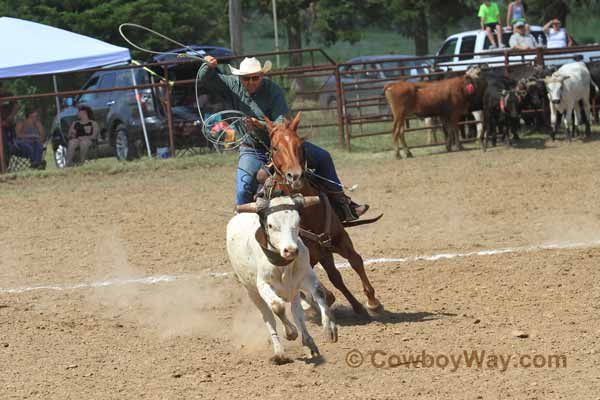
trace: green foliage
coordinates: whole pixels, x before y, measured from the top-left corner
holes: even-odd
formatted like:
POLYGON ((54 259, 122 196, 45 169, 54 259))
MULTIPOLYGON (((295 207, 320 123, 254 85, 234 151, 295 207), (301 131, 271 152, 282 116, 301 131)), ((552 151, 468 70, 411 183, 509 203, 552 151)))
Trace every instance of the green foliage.
MULTIPOLYGON (((126 22, 137 23, 162 33, 184 44, 202 44, 225 45, 228 41, 228 25, 226 12, 227 8, 223 2, 203 0, 181 0, 173 2, 158 0, 109 0, 103 1, 89 0, 5 0, 0 7, 0 14, 39 22, 96 38, 117 45, 130 47, 121 37, 118 31, 119 25, 126 22)), ((126 33, 129 39, 140 46, 154 50, 164 51, 177 46, 141 30, 128 29, 126 33)), ((133 56, 147 58, 147 54, 140 54, 135 51, 133 56)))

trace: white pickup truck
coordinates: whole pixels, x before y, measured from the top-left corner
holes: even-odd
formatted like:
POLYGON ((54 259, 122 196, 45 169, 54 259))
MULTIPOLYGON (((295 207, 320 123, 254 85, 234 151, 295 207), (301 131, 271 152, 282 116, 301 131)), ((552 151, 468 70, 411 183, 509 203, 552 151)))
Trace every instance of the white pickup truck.
MULTIPOLYGON (((470 65, 485 63, 491 66, 503 66, 505 61, 504 51, 508 51, 510 64, 526 62, 535 60, 535 54, 529 54, 509 55, 514 50, 506 49, 499 49, 489 50, 490 43, 485 32, 480 30, 473 30, 452 35, 447 38, 436 55, 442 57, 436 65, 443 70, 451 69, 457 71, 466 70, 470 65), (481 53, 476 55, 472 53, 481 53)), ((581 55, 584 61, 600 59, 600 51, 586 51, 584 47, 579 46, 575 52, 558 54, 545 54, 544 58, 547 65, 560 65, 572 61, 576 55, 581 55)), ((541 26, 530 26, 530 32, 536 40, 538 47, 546 47, 546 37, 541 26)), ((506 47, 513 32, 504 30, 503 35, 503 42, 506 47)))

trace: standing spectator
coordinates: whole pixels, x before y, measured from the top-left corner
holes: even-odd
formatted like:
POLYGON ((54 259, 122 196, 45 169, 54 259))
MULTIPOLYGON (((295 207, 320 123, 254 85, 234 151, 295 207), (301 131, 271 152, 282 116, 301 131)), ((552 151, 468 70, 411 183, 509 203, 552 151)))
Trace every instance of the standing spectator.
POLYGON ((516 22, 521 21, 526 22, 525 11, 525 7, 522 0, 514 0, 516 1, 511 1, 508 5, 506 17, 506 26, 509 28, 513 27, 516 22))
POLYGON ((509 43, 510 48, 521 49, 519 50, 535 49, 536 45, 535 39, 532 34, 526 32, 525 25, 524 21, 517 21, 514 25, 513 33, 510 38, 509 43))
POLYGON ((567 29, 561 27, 561 21, 558 19, 553 19, 544 25, 543 30, 547 37, 547 48, 559 48, 570 47, 573 45, 573 41, 571 37, 566 30, 567 29))
POLYGON ((90 107, 83 105, 78 107, 78 115, 79 119, 73 122, 70 127, 68 133, 69 140, 67 154, 67 166, 73 166, 73 158, 78 147, 80 151, 80 163, 83 164, 87 159, 87 154, 93 140, 96 139, 99 133, 99 127, 94 118, 93 112, 90 107))
POLYGON ((25 115, 26 115, 26 119, 22 121, 18 121, 16 125, 16 139, 15 144, 26 157, 30 159, 31 165, 32 168, 45 169, 46 165, 46 161, 42 159, 44 151, 45 135, 45 130, 41 123, 39 116, 39 111, 35 108, 26 108, 25 115))
POLYGON ((479 9, 478 16, 480 17, 481 29, 485 31, 490 42, 490 49, 503 48, 504 46, 502 42, 502 27, 500 19, 500 14, 498 6, 496 2, 491 2, 491 0, 484 0, 479 9), (497 43, 494 38, 494 32, 496 33, 497 43))
POLYGON ((522 0, 516 0, 509 3, 507 11, 506 24, 507 27, 511 27, 518 22, 522 21, 525 25, 525 31, 529 33, 529 26, 526 21, 525 6, 522 0))

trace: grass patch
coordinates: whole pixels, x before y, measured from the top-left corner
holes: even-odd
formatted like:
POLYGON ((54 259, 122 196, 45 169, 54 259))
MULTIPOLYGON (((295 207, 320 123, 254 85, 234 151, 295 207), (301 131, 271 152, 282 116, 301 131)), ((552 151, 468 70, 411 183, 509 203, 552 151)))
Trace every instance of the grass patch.
POLYGON ((0 175, 0 182, 4 182, 16 179, 45 178, 63 176, 94 176, 115 175, 127 173, 140 173, 162 170, 167 171, 193 169, 205 169, 227 165, 234 166, 237 162, 238 152, 226 152, 222 154, 214 153, 191 156, 187 156, 165 159, 160 159, 143 157, 138 160, 127 162, 121 162, 112 157, 103 158, 92 160, 84 165, 76 167, 63 169, 57 168, 53 163, 51 150, 46 157, 48 161, 48 168, 45 170, 36 170, 28 169, 8 174, 0 175))

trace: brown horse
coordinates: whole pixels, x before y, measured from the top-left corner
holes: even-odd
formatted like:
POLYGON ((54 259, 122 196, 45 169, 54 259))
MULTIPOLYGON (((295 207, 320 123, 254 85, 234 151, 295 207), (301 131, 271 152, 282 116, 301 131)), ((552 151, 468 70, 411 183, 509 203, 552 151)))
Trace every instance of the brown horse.
MULTIPOLYGON (((305 159, 302 145, 304 140, 297 135, 296 130, 300 121, 300 112, 291 122, 287 120, 280 124, 274 124, 267 119, 267 128, 270 135, 271 145, 271 158, 275 172, 271 180, 272 188, 281 190, 285 194, 299 193, 305 196, 311 196, 320 195, 322 200, 320 205, 305 209, 301 213, 301 234, 310 253, 310 260, 312 267, 320 262, 334 286, 343 293, 356 313, 365 314, 366 310, 345 285, 341 275, 334 262, 333 253, 336 253, 347 259, 351 266, 360 277, 367 300, 367 308, 372 311, 380 311, 383 307, 377 298, 365 271, 362 257, 355 250, 352 242, 341 221, 333 210, 327 197, 305 179, 304 172, 305 159)), ((336 298, 328 291, 329 302, 333 302, 336 298)))

